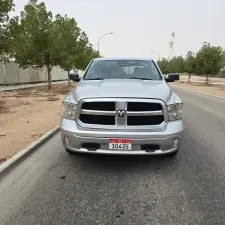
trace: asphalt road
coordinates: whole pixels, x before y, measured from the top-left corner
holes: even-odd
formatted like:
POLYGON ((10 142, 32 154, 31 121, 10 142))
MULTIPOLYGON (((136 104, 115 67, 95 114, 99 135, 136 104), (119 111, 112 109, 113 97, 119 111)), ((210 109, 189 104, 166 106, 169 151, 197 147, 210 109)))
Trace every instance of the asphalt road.
POLYGON ((118 224, 122 225, 131 224, 143 225, 148 224, 174 224, 202 224, 206 225, 225 224, 225 101, 185 91, 174 89, 183 100, 185 105, 185 127, 184 138, 180 152, 174 160, 167 157, 128 157, 84 155, 71 157, 63 149, 59 134, 54 137, 19 166, 0 182, 0 224, 20 225, 49 224, 104 224, 111 225, 118 224))

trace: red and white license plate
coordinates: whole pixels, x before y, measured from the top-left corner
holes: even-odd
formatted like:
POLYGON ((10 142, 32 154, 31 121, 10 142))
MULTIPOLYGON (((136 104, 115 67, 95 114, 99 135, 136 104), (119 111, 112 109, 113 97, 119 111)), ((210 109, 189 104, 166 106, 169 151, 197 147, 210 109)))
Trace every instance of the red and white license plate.
POLYGON ((131 140, 125 139, 110 139, 109 142, 109 149, 112 150, 132 150, 132 145, 131 140))

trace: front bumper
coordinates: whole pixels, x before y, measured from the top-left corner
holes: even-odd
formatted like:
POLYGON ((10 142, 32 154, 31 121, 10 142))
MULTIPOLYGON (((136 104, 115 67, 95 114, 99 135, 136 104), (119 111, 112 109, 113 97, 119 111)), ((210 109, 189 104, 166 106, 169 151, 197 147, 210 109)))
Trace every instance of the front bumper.
POLYGON ((183 124, 182 120, 179 120, 170 122, 163 128, 159 131, 128 131, 114 130, 116 131, 109 130, 85 129, 81 127, 74 121, 62 118, 60 126, 61 136, 64 147, 69 150, 76 152, 85 153, 100 154, 104 154, 137 155, 162 155, 171 153, 177 151, 179 148, 182 140, 183 124), (132 150, 109 150, 109 138, 119 138, 130 139, 132 143, 132 150), (91 151, 81 147, 85 143, 96 143, 100 145, 100 148, 95 151, 91 151), (151 145, 157 145, 160 147, 158 150, 150 151, 141 150, 142 145, 151 145), (174 146, 174 140, 178 138, 178 144, 174 146))

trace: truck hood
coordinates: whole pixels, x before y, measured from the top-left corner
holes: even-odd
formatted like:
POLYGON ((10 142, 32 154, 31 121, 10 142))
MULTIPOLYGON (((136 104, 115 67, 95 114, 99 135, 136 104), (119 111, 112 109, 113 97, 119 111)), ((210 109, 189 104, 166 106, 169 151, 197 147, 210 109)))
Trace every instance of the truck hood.
POLYGON ((128 98, 146 98, 159 99, 165 101, 163 102, 168 102, 171 96, 172 92, 167 84, 164 80, 160 81, 150 81, 134 79, 135 80, 125 79, 105 79, 103 80, 95 80, 87 81, 81 80, 76 87, 72 93, 75 102, 79 102, 81 99, 90 98, 112 98, 110 97, 117 98, 121 97, 128 98))

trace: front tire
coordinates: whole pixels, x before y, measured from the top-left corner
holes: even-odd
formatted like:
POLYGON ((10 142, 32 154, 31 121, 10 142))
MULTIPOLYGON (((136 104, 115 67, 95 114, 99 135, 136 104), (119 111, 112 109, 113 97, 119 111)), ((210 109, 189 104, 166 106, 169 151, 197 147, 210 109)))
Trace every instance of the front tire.
POLYGON ((65 148, 66 152, 70 154, 71 155, 77 154, 76 153, 70 150, 65 148))
POLYGON ((180 150, 177 150, 173 152, 168 154, 169 157, 175 157, 179 151, 180 150))

